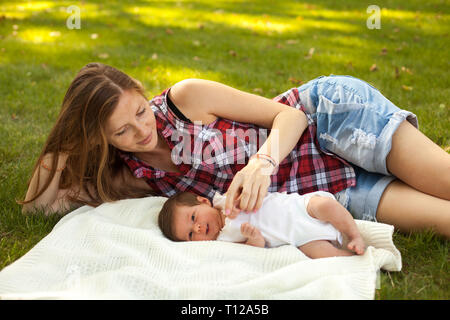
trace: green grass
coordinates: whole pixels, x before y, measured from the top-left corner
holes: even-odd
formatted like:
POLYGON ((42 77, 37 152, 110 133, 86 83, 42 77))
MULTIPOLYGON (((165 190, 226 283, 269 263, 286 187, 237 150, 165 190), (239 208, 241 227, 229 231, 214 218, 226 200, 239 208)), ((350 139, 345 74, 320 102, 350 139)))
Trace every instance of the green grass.
MULTIPOLYGON (((450 94, 448 41, 450 25, 450 4, 445 1, 376 1, 381 8, 381 29, 369 30, 366 26, 367 8, 373 1, 334 1, 330 0, 298 1, 199 1, 47 1, 25 2, 3 1, 0 7, 0 269, 17 260, 49 233, 59 217, 46 218, 42 215, 27 217, 22 215, 15 199, 23 197, 33 164, 57 115, 66 89, 78 70, 89 61, 100 61, 114 66, 142 81, 150 98, 179 80, 192 77, 215 80, 243 90, 271 97, 320 75, 347 74, 366 80, 397 105, 418 114, 421 131, 446 150, 450 151, 450 108, 448 100, 450 94), (65 21, 69 16, 65 8, 73 3, 81 7, 81 29, 68 30, 65 21), (308 53, 312 47, 315 51, 308 60, 308 53), (369 71, 373 63, 378 67, 375 71, 369 71)), ((376 299, 449 299, 448 242, 428 232, 411 235, 395 234, 394 240, 403 256, 403 271, 381 274, 380 288, 376 294, 376 299)))

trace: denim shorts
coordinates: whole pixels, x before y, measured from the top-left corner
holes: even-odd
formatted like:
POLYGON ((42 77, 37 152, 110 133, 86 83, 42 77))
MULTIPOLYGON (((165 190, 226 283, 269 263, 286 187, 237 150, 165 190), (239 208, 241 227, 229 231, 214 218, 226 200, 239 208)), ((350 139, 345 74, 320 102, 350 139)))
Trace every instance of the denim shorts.
POLYGON ((418 121, 415 114, 397 107, 370 84, 354 77, 330 75, 316 78, 298 88, 300 97, 308 115, 317 125, 317 136, 320 147, 324 152, 334 154, 344 159, 354 167, 356 175, 356 186, 345 189, 335 195, 338 201, 357 219, 376 221, 376 213, 380 199, 386 187, 396 178, 389 173, 386 164, 386 158, 391 148, 393 134, 405 119, 418 129, 418 121))

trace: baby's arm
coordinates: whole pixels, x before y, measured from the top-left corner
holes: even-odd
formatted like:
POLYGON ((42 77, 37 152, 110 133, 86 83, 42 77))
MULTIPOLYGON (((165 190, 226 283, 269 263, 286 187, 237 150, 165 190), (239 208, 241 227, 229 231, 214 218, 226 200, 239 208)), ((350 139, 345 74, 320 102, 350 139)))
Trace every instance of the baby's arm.
POLYGON ((255 227, 248 223, 243 223, 241 226, 241 233, 243 236, 248 238, 246 242, 244 243, 246 244, 258 247, 265 247, 265 240, 263 236, 259 230, 255 227))
POLYGON ((330 223, 342 233, 349 237, 350 241, 347 248, 358 254, 363 254, 365 249, 365 245, 354 220, 349 211, 336 200, 328 197, 317 196, 313 196, 309 201, 307 208, 308 214, 314 218, 330 223))

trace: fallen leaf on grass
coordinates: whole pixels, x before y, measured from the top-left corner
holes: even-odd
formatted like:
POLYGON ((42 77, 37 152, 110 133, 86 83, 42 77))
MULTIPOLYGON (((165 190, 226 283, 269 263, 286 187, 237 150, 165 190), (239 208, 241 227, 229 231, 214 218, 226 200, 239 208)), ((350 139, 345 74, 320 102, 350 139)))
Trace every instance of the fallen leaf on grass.
POLYGON ((304 81, 300 79, 295 79, 297 78, 290 77, 288 80, 292 83, 297 85, 301 85, 304 84, 304 81))
POLYGON ((102 53, 98 54, 98 57, 102 59, 106 59, 110 56, 109 55, 108 53, 102 53))
POLYGON ((406 47, 408 47, 408 42, 407 44, 404 40, 400 45, 400 46, 395 49, 396 52, 398 52, 402 50, 406 47))
POLYGON ((380 55, 386 55, 388 51, 387 48, 383 48, 380 53, 380 55))
POLYGON ((317 6, 315 5, 306 3, 305 6, 308 10, 313 10, 317 8, 317 6))
POLYGON ((412 91, 413 89, 414 88, 409 86, 403 85, 402 84, 402 89, 406 91, 412 91))
POLYGON ((234 50, 230 50, 228 53, 232 56, 236 56, 237 54, 234 50))
POLYGON ((3 238, 12 233, 14 231, 8 231, 10 232, 6 232, 0 233, 0 238, 3 238))
POLYGON ((403 66, 401 68, 402 73, 403 72, 405 72, 411 75, 413 74, 411 70, 410 69, 403 66))
POLYGON ((413 73, 410 69, 405 67, 406 66, 402 66, 399 70, 399 67, 395 66, 395 78, 398 79, 402 73, 408 73, 409 75, 413 75, 413 73))
POLYGON ((377 70, 378 70, 378 68, 376 64, 374 64, 368 69, 372 72, 373 72, 377 70))
POLYGON ((313 47, 309 49, 308 54, 303 58, 307 59, 311 59, 315 51, 315 47, 314 49, 313 47))
POLYGON ((395 67, 395 79, 398 79, 400 75, 398 67, 395 67))

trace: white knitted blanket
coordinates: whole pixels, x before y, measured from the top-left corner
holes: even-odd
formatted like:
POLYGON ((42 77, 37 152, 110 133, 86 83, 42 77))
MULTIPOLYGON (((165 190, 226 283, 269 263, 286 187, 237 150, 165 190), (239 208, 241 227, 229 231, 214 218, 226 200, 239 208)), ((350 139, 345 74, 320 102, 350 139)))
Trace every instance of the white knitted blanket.
POLYGON ((377 275, 380 268, 391 271, 401 271, 401 255, 392 242, 393 227, 385 224, 357 220, 357 225, 369 247, 363 256, 339 257, 311 260, 293 245, 269 249, 219 241, 185 242, 172 242, 164 238, 157 225, 157 215, 166 198, 153 197, 107 203, 95 208, 84 206, 68 214, 59 221, 51 232, 26 254, 0 272, 0 299, 374 299, 377 275))

